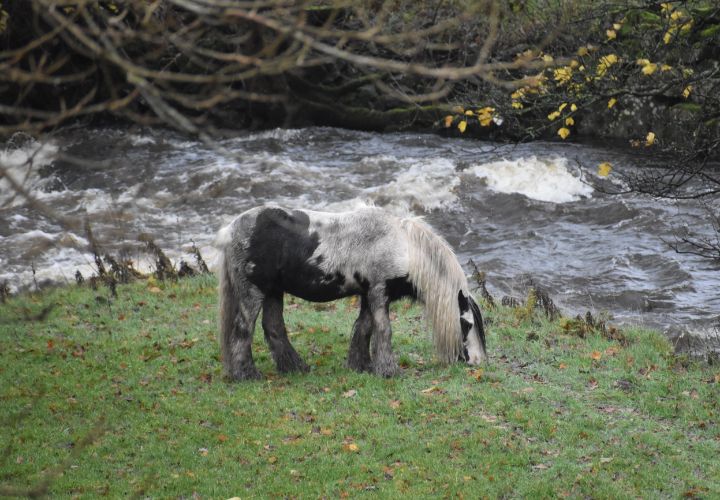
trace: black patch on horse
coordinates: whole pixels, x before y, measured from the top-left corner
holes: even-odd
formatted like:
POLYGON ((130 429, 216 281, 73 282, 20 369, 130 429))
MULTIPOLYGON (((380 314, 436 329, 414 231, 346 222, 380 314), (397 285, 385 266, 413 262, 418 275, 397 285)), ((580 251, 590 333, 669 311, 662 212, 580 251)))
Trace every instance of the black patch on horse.
POLYGON ((285 291, 307 300, 324 302, 336 299, 349 293, 344 291, 345 277, 339 272, 327 274, 317 266, 324 260, 320 256, 310 263, 310 258, 319 245, 319 234, 310 231, 309 216, 305 213, 297 210, 290 212, 277 208, 267 208, 259 213, 249 241, 248 260, 254 265, 248 276, 249 281, 266 293, 281 293, 285 291))
POLYGON ((483 352, 487 352, 486 349, 486 340, 484 326, 484 322, 479 307, 471 297, 469 300, 474 319, 474 322, 477 328, 481 343, 482 344, 483 352))
POLYGON ((460 315, 460 320, 463 343, 463 351, 459 358, 459 360, 465 361, 470 358, 465 344, 468 335, 473 325, 473 324, 464 319, 462 316, 471 309, 471 299, 463 294, 462 289, 458 293, 458 300, 460 315))
POLYGON ((386 280, 386 293, 390 301, 394 301, 403 298, 408 297, 414 300, 417 299, 417 291, 413 285, 408 279, 408 275, 400 277, 386 280))

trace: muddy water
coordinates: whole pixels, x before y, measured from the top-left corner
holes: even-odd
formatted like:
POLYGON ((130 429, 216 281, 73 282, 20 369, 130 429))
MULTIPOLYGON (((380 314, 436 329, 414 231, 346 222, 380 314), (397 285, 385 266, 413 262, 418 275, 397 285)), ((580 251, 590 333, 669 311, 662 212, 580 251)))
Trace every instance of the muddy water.
MULTIPOLYGON (((405 133, 377 134, 326 128, 245 133, 212 147, 162 129, 87 129, 63 132, 44 144, 24 140, 0 147, 0 158, 36 197, 57 212, 78 219, 88 218, 105 250, 124 253, 143 265, 149 264, 137 241, 139 233, 150 233, 174 259, 192 259, 186 252, 194 241, 210 262, 215 230, 245 209, 265 202, 337 212, 365 204, 376 204, 399 214, 422 214, 455 247, 464 263, 471 257, 487 275, 491 291, 499 295, 521 293, 519 284, 529 275, 546 287, 565 313, 607 313, 618 321, 658 327, 673 337, 716 337, 720 309, 720 267, 700 258, 676 254, 665 244, 682 224, 701 225, 708 216, 692 206, 629 195, 609 196, 595 190, 597 164, 608 160, 618 169, 637 169, 640 159, 613 150, 568 144, 540 143, 512 146, 405 133), (28 156, 34 157, 31 170, 21 165, 28 156)), ((83 233, 68 233, 30 209, 22 199, 12 198, 6 182, 0 179, 0 281, 7 280, 13 289, 33 284, 31 265, 36 268, 36 280, 72 281, 75 271, 92 274, 92 262, 83 233)))

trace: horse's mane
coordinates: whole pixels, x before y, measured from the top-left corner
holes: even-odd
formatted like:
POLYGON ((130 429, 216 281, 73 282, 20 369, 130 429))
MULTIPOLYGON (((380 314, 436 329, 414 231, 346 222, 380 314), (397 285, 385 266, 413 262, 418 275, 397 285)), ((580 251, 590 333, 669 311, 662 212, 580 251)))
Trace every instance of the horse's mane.
POLYGON ((436 353, 441 362, 450 363, 457 360, 462 348, 462 335, 459 317, 458 293, 461 289, 465 295, 469 294, 466 276, 449 244, 439 236, 421 218, 406 218, 401 220, 401 226, 409 238, 409 262, 408 271, 410 280, 418 292, 418 298, 424 302, 427 318, 434 331, 433 337, 436 353))

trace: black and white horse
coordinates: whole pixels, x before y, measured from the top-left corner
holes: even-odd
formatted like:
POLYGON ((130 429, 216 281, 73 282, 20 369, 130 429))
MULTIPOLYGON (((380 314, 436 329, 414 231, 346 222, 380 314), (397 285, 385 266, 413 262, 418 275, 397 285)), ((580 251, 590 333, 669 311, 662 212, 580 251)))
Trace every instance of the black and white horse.
POLYGON ((262 206, 246 211, 218 233, 216 244, 219 250, 220 343, 222 359, 227 374, 234 379, 253 379, 261 376, 254 364, 251 348, 256 319, 262 307, 262 328, 279 372, 308 371, 307 366, 289 342, 283 318, 283 296, 286 292, 309 301, 323 302, 354 295, 361 296, 360 314, 354 324, 347 362, 350 368, 388 377, 399 371, 392 349, 388 303, 403 297, 411 297, 424 303, 427 317, 432 327, 436 356, 445 363, 461 360, 475 366, 486 359, 485 337, 480 310, 469 293, 467 279, 450 246, 418 218, 398 218, 378 208, 370 207, 343 213, 328 213, 305 210, 288 210, 274 206, 262 206))

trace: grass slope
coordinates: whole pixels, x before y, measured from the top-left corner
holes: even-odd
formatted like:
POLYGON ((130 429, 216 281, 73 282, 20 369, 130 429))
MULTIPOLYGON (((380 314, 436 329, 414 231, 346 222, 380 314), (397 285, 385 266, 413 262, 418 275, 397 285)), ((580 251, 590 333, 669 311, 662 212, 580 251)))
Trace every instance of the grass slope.
POLYGON ((0 457, 0 494, 48 480, 51 496, 141 495, 155 497, 304 497, 385 496, 537 497, 562 496, 599 498, 677 496, 717 497, 720 493, 720 431, 718 424, 720 370, 674 357, 666 341, 652 331, 627 331, 628 346, 593 334, 583 339, 568 333, 561 326, 510 308, 488 313, 491 362, 482 370, 435 364, 419 308, 401 302, 394 309, 394 344, 405 371, 391 381, 349 371, 343 365, 357 306, 351 301, 314 305, 287 300, 286 319, 293 343, 313 369, 309 374, 278 376, 259 331, 255 343, 256 361, 267 380, 250 383, 226 383, 221 377, 215 326, 215 280, 206 276, 153 287, 142 283, 121 287, 117 299, 108 300, 106 292, 73 287, 13 299, 0 307, 0 414, 3 451, 0 457), (42 321, 27 319, 51 303, 54 307, 42 321))

